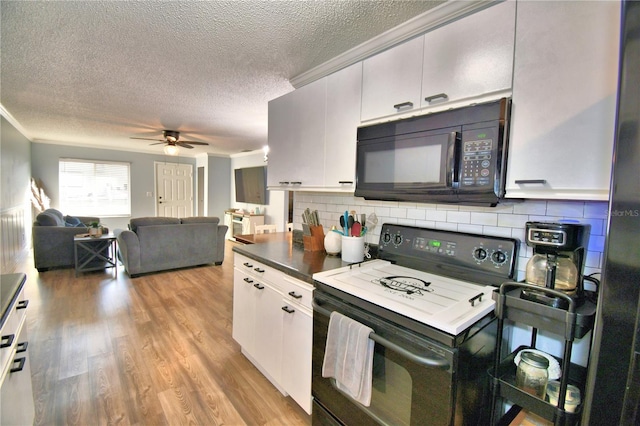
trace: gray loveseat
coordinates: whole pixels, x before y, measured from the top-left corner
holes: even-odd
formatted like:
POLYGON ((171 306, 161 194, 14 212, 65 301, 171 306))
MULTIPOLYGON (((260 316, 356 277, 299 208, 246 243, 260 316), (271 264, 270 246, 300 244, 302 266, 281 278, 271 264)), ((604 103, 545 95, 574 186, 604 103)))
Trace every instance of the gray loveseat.
POLYGON ((117 240, 120 259, 124 266, 127 273, 132 277, 145 273, 208 264, 221 265, 224 259, 225 236, 228 226, 219 224, 219 217, 193 217, 187 218, 151 217, 130 219, 129 230, 114 230, 117 240))
POLYGON ((32 234, 34 265, 39 272, 42 272, 52 268, 67 268, 75 266, 74 245, 74 236, 77 234, 83 234, 88 232, 87 226, 92 222, 101 222, 98 217, 79 216, 75 217, 71 216, 66 216, 56 209, 48 209, 37 215, 32 227, 32 234))

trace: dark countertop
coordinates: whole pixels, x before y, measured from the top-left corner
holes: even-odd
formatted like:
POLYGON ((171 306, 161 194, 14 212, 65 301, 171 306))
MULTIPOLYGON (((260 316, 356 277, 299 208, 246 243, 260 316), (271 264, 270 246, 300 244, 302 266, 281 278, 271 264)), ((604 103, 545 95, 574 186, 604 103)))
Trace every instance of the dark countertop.
POLYGON ((3 326, 8 315, 8 309, 21 290, 26 280, 26 275, 23 273, 15 273, 13 274, 6 274, 0 275, 0 328, 3 326))
POLYGON ((332 256, 328 255, 323 251, 304 251, 303 247, 295 244, 289 239, 288 241, 277 241, 243 245, 234 245, 233 251, 269 266, 300 280, 313 284, 312 275, 315 273, 338 268, 343 266, 347 266, 350 264, 342 261, 340 256, 332 256))

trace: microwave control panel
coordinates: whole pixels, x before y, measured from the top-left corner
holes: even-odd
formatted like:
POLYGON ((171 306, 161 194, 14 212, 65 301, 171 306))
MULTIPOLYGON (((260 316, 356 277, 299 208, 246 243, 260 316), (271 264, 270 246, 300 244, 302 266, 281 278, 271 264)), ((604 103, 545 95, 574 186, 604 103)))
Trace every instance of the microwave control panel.
POLYGON ((494 182, 496 154, 497 136, 494 129, 478 129, 463 131, 462 144, 462 152, 460 168, 460 177, 459 182, 461 188, 470 187, 492 187, 494 182))

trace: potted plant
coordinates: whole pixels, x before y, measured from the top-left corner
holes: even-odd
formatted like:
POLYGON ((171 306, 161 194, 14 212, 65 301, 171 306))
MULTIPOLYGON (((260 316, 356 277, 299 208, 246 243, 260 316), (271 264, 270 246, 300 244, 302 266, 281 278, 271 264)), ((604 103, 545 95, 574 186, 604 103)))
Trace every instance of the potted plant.
POLYGON ((92 238, 93 237, 97 238, 102 236, 103 230, 102 226, 98 221, 94 221, 90 223, 89 230, 89 234, 92 238))

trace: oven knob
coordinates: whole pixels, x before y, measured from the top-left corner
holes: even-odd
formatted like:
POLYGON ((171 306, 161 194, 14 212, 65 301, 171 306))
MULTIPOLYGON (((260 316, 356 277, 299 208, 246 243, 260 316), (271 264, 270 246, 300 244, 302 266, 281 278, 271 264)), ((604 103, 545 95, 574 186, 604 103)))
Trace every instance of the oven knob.
POLYGON ((403 242, 403 238, 402 235, 398 234, 397 233, 394 237, 394 243, 397 247, 399 245, 403 242))
POLYGON ((383 242, 386 244, 388 244, 391 240, 391 236, 387 231, 382 237, 383 242))
POLYGON ((476 248, 474 251, 474 256, 476 260, 483 261, 487 258, 487 251, 483 248, 476 248))
POLYGON ((494 251, 492 254, 492 261, 497 264, 501 264, 505 262, 507 258, 506 254, 501 251, 494 251))

